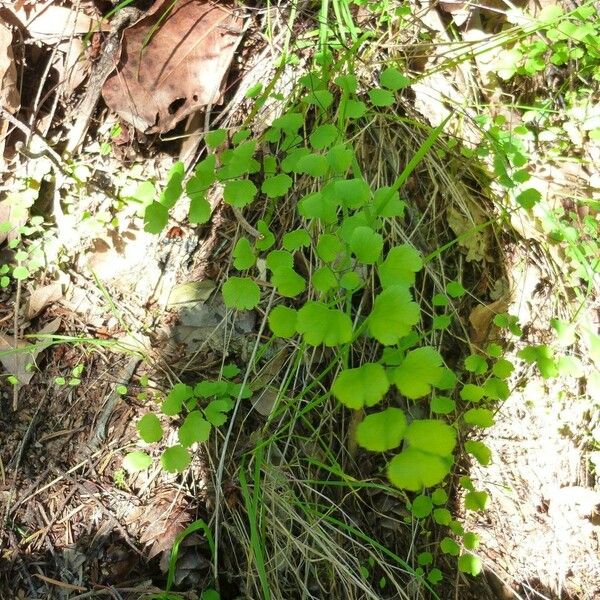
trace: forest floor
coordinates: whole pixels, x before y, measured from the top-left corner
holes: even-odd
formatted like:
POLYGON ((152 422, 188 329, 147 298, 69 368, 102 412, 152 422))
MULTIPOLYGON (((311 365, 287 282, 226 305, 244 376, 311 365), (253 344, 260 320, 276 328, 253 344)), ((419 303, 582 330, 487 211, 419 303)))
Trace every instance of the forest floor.
MULTIPOLYGON (((511 394, 494 405, 494 423, 470 437, 491 449, 492 461, 482 465, 464 450, 464 432, 447 489, 455 526, 477 535, 472 549, 484 568, 476 578, 458 568, 453 552, 439 551, 439 541, 449 535, 441 524, 414 519, 409 496, 384 484, 383 463, 354 445, 355 420, 326 393, 320 404, 302 396, 331 358, 326 350, 312 350, 300 358, 293 342, 262 346, 272 298, 264 264, 256 278, 269 293, 254 310, 230 310, 219 290, 233 268, 232 250, 242 235, 264 239, 259 223, 267 207, 230 207, 217 184, 206 197, 208 218, 190 218, 193 195, 169 205, 168 190, 183 169, 178 191, 196 163, 207 156, 205 132, 219 128, 262 134, 292 99, 300 78, 310 70, 322 30, 317 11, 308 4, 253 7, 226 14, 222 33, 194 49, 194 69, 215 102, 208 111, 194 112, 207 104, 183 77, 144 113, 144 89, 124 89, 111 71, 122 55, 123 30, 131 32, 165 2, 134 2, 103 20, 110 3, 49 1, 0 3, 0 150, 4 157, 0 190, 0 284, 0 358, 3 368, 0 419, 0 599, 33 599, 260 598, 501 600, 520 599, 594 600, 600 597, 600 296, 598 235, 600 190, 600 52, 552 68, 534 46, 550 27, 526 35, 521 14, 538 15, 555 3, 529 3, 518 12, 511 3, 334 3, 350 20, 332 16, 332 48, 356 52, 356 77, 368 87, 386 64, 404 65, 412 81, 396 107, 381 106, 352 132, 359 164, 368 181, 387 186, 422 149, 429 130, 440 127, 445 153, 425 152, 400 191, 413 221, 392 221, 386 242, 411 241, 425 256, 450 247, 431 262, 419 293, 434 319, 433 293, 457 280, 463 289, 451 295, 453 325, 434 326, 427 336, 456 370, 475 349, 496 342, 516 368, 509 378, 511 394), (154 445, 139 442, 139 420, 180 385, 226 381, 240 392, 229 422, 194 447, 193 461, 175 474, 154 463, 138 471, 127 468, 126 455, 141 448, 156 457, 179 439, 173 426, 154 445), (484 143, 492 139, 516 169, 521 156, 540 198, 499 218, 505 198, 484 143), (486 510, 465 510, 464 497, 472 487, 490 495, 486 510), (159 232, 149 231, 148 206, 162 203, 170 209, 159 232), (444 577, 440 584, 423 576, 428 552, 444 577), (492 63, 501 49, 511 51, 516 65, 492 63), (516 318, 503 328, 495 318, 506 313, 516 318), (282 397, 301 406, 279 411, 282 397), (497 72, 515 67, 516 75, 502 79, 497 72), (287 52, 294 60, 277 62, 287 52)), ((290 230, 308 228, 291 207, 311 188, 299 175, 286 203, 271 211, 270 229, 278 241, 290 230)), ((600 16, 583 18, 589 31, 570 40, 570 49, 600 41, 600 16)), ((164 67, 158 36, 142 39, 155 73, 164 67)), ((142 62, 130 49, 130 71, 146 77, 142 62)))

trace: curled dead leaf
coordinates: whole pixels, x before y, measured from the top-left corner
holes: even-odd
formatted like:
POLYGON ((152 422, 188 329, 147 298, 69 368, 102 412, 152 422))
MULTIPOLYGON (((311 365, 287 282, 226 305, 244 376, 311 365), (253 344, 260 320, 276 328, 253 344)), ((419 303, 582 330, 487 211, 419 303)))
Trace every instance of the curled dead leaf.
POLYGON ((490 339, 491 335, 494 317, 498 314, 508 311, 509 303, 506 298, 501 298, 496 301, 487 305, 478 305, 472 310, 469 316, 469 321, 471 325, 471 341, 474 345, 479 346, 483 344, 490 339))
POLYGON ((223 81, 241 37, 242 20, 228 8, 197 0, 184 0, 175 4, 170 0, 157 1, 148 14, 123 32, 120 61, 115 72, 107 79, 102 90, 103 97, 108 106, 138 130, 148 133, 167 132, 186 116, 207 105, 221 102, 223 81))
POLYGON ((26 317, 29 321, 36 316, 45 308, 63 297, 62 285, 57 282, 34 289, 28 300, 25 311, 26 317))

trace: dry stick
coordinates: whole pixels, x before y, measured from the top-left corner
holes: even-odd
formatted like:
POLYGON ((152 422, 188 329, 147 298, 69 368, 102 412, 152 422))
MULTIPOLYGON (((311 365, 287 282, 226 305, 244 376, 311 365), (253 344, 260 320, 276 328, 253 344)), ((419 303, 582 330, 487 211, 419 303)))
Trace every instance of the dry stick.
POLYGON ((79 148, 87 132, 93 114, 96 108, 105 81, 116 66, 115 55, 120 48, 121 32, 129 23, 138 19, 142 13, 138 8, 126 7, 119 11, 115 16, 100 58, 90 77, 85 95, 77 110, 78 116, 71 130, 67 141, 66 152, 71 155, 79 148))

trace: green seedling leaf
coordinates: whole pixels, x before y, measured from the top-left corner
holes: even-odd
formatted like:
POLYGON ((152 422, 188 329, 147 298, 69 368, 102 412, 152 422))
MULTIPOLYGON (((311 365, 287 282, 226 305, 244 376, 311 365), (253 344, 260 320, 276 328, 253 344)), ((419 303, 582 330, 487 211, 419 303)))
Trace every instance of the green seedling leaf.
POLYGON ((233 276, 229 278, 223 285, 222 290, 223 299, 225 304, 228 308, 234 308, 240 310, 250 310, 256 307, 260 301, 260 288, 252 279, 233 276))
POLYGON ((375 299, 372 311, 368 318, 369 331, 374 338, 384 345, 393 345, 410 333, 412 326, 419 322, 420 318, 419 306, 413 300, 408 287, 396 285, 383 290, 375 299))
POLYGON ((292 254, 286 251, 278 250, 273 250, 267 255, 266 260, 266 264, 267 268, 273 272, 275 272, 281 269, 287 269, 292 268, 293 264, 293 258, 292 254))
POLYGON ((480 375, 486 373, 489 367, 486 360, 482 357, 480 355, 472 354, 465 359, 465 369, 470 372, 480 375))
POLYGON ((466 292, 466 291, 459 281, 454 281, 449 283, 448 283, 446 287, 446 291, 449 296, 453 298, 458 298, 463 296, 466 292))
POLYGON ((381 85, 393 91, 397 91, 406 88, 411 84, 411 80, 402 74, 395 68, 388 68, 381 73, 380 78, 381 85))
POLYGON ((340 287, 350 291, 354 291, 362 285, 362 280, 360 276, 357 272, 353 271, 349 271, 342 276, 339 283, 340 287))
POLYGON ((333 95, 327 90, 315 90, 308 93, 302 100, 303 103, 314 106, 321 109, 321 110, 325 110, 330 107, 333 102, 333 95))
MULTIPOLYGON (((398 408, 390 407, 383 411, 366 416, 356 429, 356 440, 359 446, 371 451, 380 452, 384 452, 396 448, 401 444, 406 426, 406 418, 404 412, 398 408)), ((367 406, 372 405, 365 402, 367 406)))
POLYGON ((148 413, 139 420, 137 424, 137 430, 142 440, 147 443, 151 443, 159 441, 163 435, 163 430, 160 421, 156 415, 152 413, 148 413))
POLYGON ((443 553, 448 554, 454 556, 459 556, 460 552, 460 547, 452 538, 448 537, 444 537, 440 543, 440 548, 443 553))
POLYGON ((257 240, 255 245, 258 250, 265 251, 269 249, 275 242, 275 237, 268 227, 265 221, 261 219, 257 222, 256 226, 258 231, 261 234, 261 238, 257 240))
POLYGON ((436 568, 434 568, 429 572, 427 576, 427 580, 432 584, 435 585, 439 583, 443 580, 443 575, 440 569, 436 568))
POLYGON ((441 482, 450 471, 452 460, 421 451, 415 448, 408 448, 392 459, 388 465, 387 472, 388 478, 392 484, 401 489, 418 492, 425 487, 431 487, 441 482))
POLYGON ((166 449, 163 453, 160 460, 163 468, 166 472, 172 473, 184 471, 189 465, 191 461, 191 457, 188 451, 183 447, 179 445, 166 449))
POLYGON ((294 172, 307 174, 313 177, 324 177, 328 172, 330 167, 326 157, 319 154, 305 154, 299 158, 294 169, 294 172))
POLYGON ((574 324, 567 321, 556 319, 551 319, 550 321, 551 327, 555 330, 559 344, 564 347, 568 347, 575 343, 575 334, 576 328, 574 324))
POLYGON ((344 179, 333 181, 332 191, 337 204, 350 208, 359 208, 365 205, 369 201, 371 193, 370 188, 366 181, 361 178, 353 178, 351 179, 344 179))
POLYGON ((320 235, 318 239, 316 250, 318 257, 325 262, 329 263, 334 261, 343 250, 343 244, 337 236, 333 234, 326 233, 320 235))
POLYGON ((529 210, 535 206, 542 199, 542 195, 537 189, 533 188, 528 188, 519 194, 516 199, 517 203, 525 209, 529 210))
POLYGON ((326 266, 318 269, 313 272, 311 280, 312 285, 315 290, 323 294, 327 293, 330 290, 338 287, 338 282, 336 277, 332 270, 326 266))
MULTIPOLYGON (((251 131, 247 129, 241 129, 233 134, 232 139, 232 144, 235 145, 241 144, 245 140, 251 135, 251 131)), ((253 144, 255 149, 256 142, 252 141, 248 143, 249 146, 253 144)), ((249 151, 248 156, 250 156, 254 153, 249 151)))
POLYGON ((440 315, 434 317, 432 321, 432 328, 435 330, 445 330, 451 325, 452 319, 449 315, 440 315))
POLYGON ((417 561, 418 565, 423 566, 425 566, 433 563, 433 555, 429 552, 422 552, 417 555, 417 561))
POLYGON ((184 164, 179 160, 170 170, 167 176, 167 183, 160 195, 159 202, 165 206, 168 209, 172 208, 180 197, 183 191, 182 184, 184 176, 184 164))
POLYGON ((252 181, 245 179, 240 179, 236 180, 226 181, 223 192, 223 197, 225 202, 237 208, 242 208, 253 202, 258 191, 256 187, 252 181))
POLYGON ((333 383, 332 390, 333 395, 343 404, 347 407, 356 410, 365 407, 373 406, 382 400, 389 388, 389 384, 385 370, 382 365, 375 363, 366 363, 359 367, 345 370, 340 372, 333 383))
POLYGON ((256 263, 256 257, 250 241, 245 237, 241 237, 235 245, 233 252, 233 259, 234 257, 233 266, 239 270, 245 270, 250 268, 256 263))
POLYGON ((182 383, 177 383, 171 390, 162 404, 161 409, 164 415, 173 416, 179 414, 183 407, 184 402, 193 397, 195 391, 189 386, 182 383))
POLYGON ((308 302, 298 311, 297 324, 297 329, 298 333, 302 334, 305 342, 310 345, 316 346, 322 344, 329 347, 336 346, 350 342, 352 335, 352 322, 349 316, 336 309, 331 309, 325 304, 318 302, 308 302))
POLYGON ((415 274, 423 268, 423 262, 421 256, 413 247, 406 245, 402 245, 391 248, 382 264, 378 268, 379 278, 383 289, 397 284, 412 285, 415 280, 415 274))
POLYGON ((276 174, 277 168, 277 160, 275 156, 271 155, 266 155, 263 159, 263 171, 266 176, 271 176, 276 174))
POLYGON ((216 399, 209 403, 204 410, 204 414, 209 423, 216 427, 223 425, 227 420, 228 416, 227 413, 233 406, 229 400, 221 399, 216 399))
POLYGON ((341 103, 341 113, 344 118, 354 119, 358 119, 365 115, 367 111, 367 106, 363 102, 353 99, 347 99, 341 103))
POLYGON ((380 257, 383 246, 383 237, 378 233, 369 227, 361 226, 354 229, 349 244, 353 253, 361 264, 374 264, 380 257))
POLYGON ((437 293, 433 296, 432 301, 433 306, 440 307, 444 307, 448 306, 449 302, 449 301, 446 295, 437 293))
POLYGON ((274 199, 284 196, 289 190, 292 185, 293 181, 291 177, 285 173, 281 173, 265 179, 261 187, 261 191, 267 195, 267 197, 274 199))
POLYGON ((216 148, 225 142, 227 138, 227 130, 223 129, 218 129, 213 131, 207 132, 205 136, 205 141, 206 145, 210 148, 216 148))
POLYGON ((518 318, 515 316, 504 313, 505 314, 499 314, 494 316, 493 323, 498 327, 504 329, 508 329, 514 336, 520 337, 524 334, 518 323, 518 318))
POLYGON ((440 354, 432 347, 426 346, 408 352, 405 358, 402 362, 395 370, 392 376, 393 381, 403 395, 411 399, 416 399, 424 396, 430 393, 433 386, 440 380, 444 373, 443 366, 443 360, 440 354))
POLYGON ((435 505, 440 506, 445 504, 448 500, 448 495, 446 491, 442 488, 438 488, 431 494, 432 501, 435 505))
POLYGON ((484 396, 484 390, 482 387, 472 384, 466 384, 460 392, 460 395, 463 400, 471 402, 479 402, 484 396))
POLYGON ((489 500, 489 496, 486 492, 480 491, 471 491, 466 494, 465 501, 465 507, 467 510, 478 511, 485 511, 487 507, 489 500))
POLYGON ((224 395, 228 393, 229 382, 225 381, 212 381, 206 380, 196 384, 194 391, 194 396, 202 398, 208 398, 214 396, 224 395))
POLYGON ((371 102, 374 106, 379 107, 387 107, 393 105, 396 101, 394 94, 388 90, 377 88, 373 89, 369 90, 368 94, 371 102))
POLYGON ((293 309, 284 306, 278 305, 271 310, 268 319, 269 326, 274 335, 283 338, 290 338, 294 336, 296 332, 297 320, 297 311, 293 309))
POLYGON ((134 451, 127 454, 124 459, 122 465, 125 470, 131 473, 148 469, 152 463, 152 458, 146 453, 142 451, 134 451))
POLYGON ((470 454, 475 457, 479 464, 486 466, 491 463, 491 458, 492 454, 490 448, 483 443, 478 441, 472 440, 468 440, 465 444, 465 450, 470 454))
POLYGON ((18 281, 21 280, 21 281, 27 279, 30 275, 29 270, 24 266, 20 265, 15 267, 12 274, 13 278, 18 281))
POLYGON ((414 420, 408 427, 405 433, 405 437, 411 448, 440 456, 450 456, 456 444, 456 430, 449 425, 439 420, 431 419, 425 420, 414 420))
POLYGON ((558 368, 552 348, 549 346, 544 344, 542 345, 536 345, 525 347, 517 353, 517 356, 530 364, 535 363, 537 366, 542 376, 546 379, 556 377, 558 374, 558 368))
POLYGON ((297 229, 284 234, 282 241, 283 247, 287 250, 291 252, 295 251, 301 248, 310 246, 311 240, 309 233, 304 229, 297 229))
POLYGON ((497 377, 503 379, 509 378, 514 370, 514 366, 513 363, 506 359, 501 358, 493 365, 492 370, 493 374, 497 377))
POLYGON ((398 192, 389 187, 383 187, 376 190, 374 194, 373 201, 376 214, 381 217, 401 217, 404 215, 405 207, 405 203, 400 198, 398 192))
POLYGON ((488 409, 479 408, 477 409, 471 409, 467 411, 464 415, 464 419, 467 424, 482 427, 490 427, 494 424, 493 413, 488 409))
POLYGON ((191 224, 203 224, 209 221, 212 213, 212 209, 210 204, 207 199, 199 195, 197 195, 191 198, 188 215, 188 219, 191 224))
POLYGON ((496 343, 492 343, 488 345, 486 349, 486 353, 492 358, 499 358, 502 354, 502 347, 496 343))
POLYGON ((287 132, 294 133, 304 125, 305 119, 304 115, 300 113, 289 112, 274 120, 272 124, 272 127, 283 130, 287 132))
POLYGON ((430 515, 433 509, 433 504, 431 498, 424 495, 420 495, 415 497, 412 503, 411 510, 413 516, 419 519, 424 518, 430 515))
POLYGON ((508 399, 510 392, 509 388, 507 384, 504 380, 492 377, 483 384, 483 388, 485 396, 493 400, 504 400, 508 399))
POLYGON ((433 512, 433 518, 436 523, 440 525, 447 526, 451 522, 452 518, 451 512, 447 509, 443 508, 436 508, 433 512))
POLYGON ((469 554, 464 554, 459 557, 458 564, 459 571, 472 575, 474 577, 480 574, 482 570, 482 566, 481 559, 473 555, 469 554))
POLYGON ((144 181, 138 185, 134 192, 128 197, 141 203, 147 205, 151 203, 155 198, 156 192, 154 184, 150 181, 144 181))
POLYGON ((166 226, 168 222, 168 209, 162 204, 156 201, 154 201, 146 207, 144 218, 144 230, 149 233, 154 234, 159 234, 166 226))
POLYGON ((337 85, 348 95, 356 93, 358 82, 357 84, 357 79, 354 75, 350 74, 340 75, 335 78, 334 83, 337 85))
POLYGON ((241 373, 241 369, 235 364, 231 363, 223 366, 221 373, 222 377, 227 378, 231 378, 235 377, 241 373))
POLYGON ((306 288, 306 283, 304 279, 290 267, 280 267, 272 275, 271 282, 275 287, 278 293, 282 296, 291 298, 300 295, 306 288))
POLYGON ((205 419, 199 411, 196 410, 189 413, 186 417, 183 423, 179 429, 178 436, 180 442, 184 447, 188 447, 195 443, 201 443, 206 442, 209 438, 212 427, 210 423, 205 419))
POLYGON ((333 146, 327 153, 326 158, 331 169, 335 174, 342 175, 347 172, 351 165, 354 157, 354 152, 344 144, 333 146))
POLYGON ((472 532, 466 532, 463 536, 463 541, 465 548, 470 550, 474 550, 478 548, 480 542, 479 537, 476 533, 472 532))
POLYGON ((325 224, 332 224, 337 222, 337 206, 333 198, 324 195, 318 192, 314 192, 307 195, 298 201, 298 211, 300 215, 307 219, 318 219, 325 224))
POLYGON ((309 139, 312 146, 315 150, 322 150, 329 146, 334 142, 335 142, 339 134, 338 128, 331 124, 325 124, 316 128, 310 136, 309 139))

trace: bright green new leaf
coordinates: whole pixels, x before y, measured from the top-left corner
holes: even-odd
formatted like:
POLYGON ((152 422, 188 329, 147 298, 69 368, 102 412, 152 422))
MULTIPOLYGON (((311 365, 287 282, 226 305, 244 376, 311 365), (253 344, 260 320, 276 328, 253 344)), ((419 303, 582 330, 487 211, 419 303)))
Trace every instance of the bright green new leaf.
POLYGON ((299 158, 293 170, 297 173, 304 173, 314 177, 321 177, 326 175, 330 167, 326 157, 319 154, 305 154, 299 158))
POLYGON ((258 191, 253 182, 247 179, 237 179, 237 180, 226 181, 223 192, 223 197, 225 202, 237 208, 242 208, 251 203, 255 198, 258 191))
POLYGON ((380 257, 383 246, 383 239, 382 235, 374 231, 370 227, 362 226, 354 229, 349 244, 352 251, 360 263, 365 264, 374 264, 380 257))
POLYGON ((320 90, 315 90, 308 93, 303 99, 302 97, 302 102, 307 104, 312 105, 322 110, 325 110, 330 107, 333 101, 333 95, 327 90, 324 89, 320 90))
POLYGON ((298 211, 301 216, 308 219, 318 219, 325 224, 331 224, 337 222, 337 212, 338 208, 333 198, 326 196, 319 192, 313 192, 300 199, 298 203, 298 211))
POLYGON ((292 185, 293 181, 291 177, 285 173, 281 173, 265 179, 261 187, 261 191, 267 195, 267 197, 272 198, 272 199, 284 196, 288 191, 292 185))
POLYGON ((432 301, 433 306, 440 307, 446 307, 449 303, 448 297, 446 295, 437 293, 433 296, 432 301))
POLYGON ((294 336, 296 332, 297 318, 297 310, 280 305, 278 305, 271 310, 268 319, 269 326, 274 335, 283 338, 290 338, 294 336))
POLYGON ((288 112, 282 116, 273 120, 272 127, 276 128, 281 129, 288 132, 295 132, 299 129, 304 125, 305 119, 304 115, 300 113, 288 112))
MULTIPOLYGON (((406 427, 406 418, 404 412, 398 408, 390 407, 383 411, 366 416, 356 429, 356 440, 358 445, 371 451, 382 452, 396 448, 401 444, 406 427)), ((366 405, 372 405, 365 402, 366 405)))
POLYGON ((475 354, 467 356, 464 362, 466 370, 473 373, 480 375, 486 373, 489 367, 487 362, 482 356, 475 354))
POLYGON ((520 193, 517 197, 516 200, 519 205, 528 210, 532 208, 542 199, 542 195, 537 189, 533 188, 528 188, 520 193))
POLYGON ((141 439, 147 443, 151 443, 159 441, 163 435, 163 430, 160 421, 156 415, 152 413, 148 413, 139 420, 137 424, 137 429, 141 439))
POLYGON ((286 251, 280 250, 273 250, 267 255, 266 260, 266 264, 267 268, 273 272, 275 272, 281 269, 288 269, 293 267, 293 258, 292 254, 286 251))
POLYGON ((492 370, 493 374, 497 377, 503 379, 509 378, 514 370, 514 364, 507 359, 501 358, 493 365, 492 370))
POLYGON ((310 142, 313 148, 317 150, 321 150, 331 145, 337 138, 339 134, 337 127, 332 124, 325 124, 316 128, 309 137, 310 142))
POLYGON ((469 574, 475 577, 481 573, 482 569, 482 563, 480 558, 476 556, 469 554, 464 554, 459 557, 458 564, 459 571, 469 574))
POLYGON ((377 215, 381 217, 401 217, 404 215, 405 207, 406 206, 404 201, 400 200, 399 192, 393 190, 389 187, 381 187, 374 192, 373 202, 375 209, 377 215))
POLYGON ((472 532, 465 532, 463 536, 463 542, 466 548, 470 550, 474 550, 478 548, 480 542, 479 537, 476 533, 472 532))
POLYGON ((340 75, 335 78, 334 83, 337 85, 348 95, 356 93, 358 83, 357 82, 357 77, 351 74, 344 75, 340 75))
POLYGON ((446 291, 449 296, 453 298, 458 298, 463 296, 466 292, 466 291, 459 281, 453 281, 448 283, 446 287, 446 291))
POLYGON ((271 275, 271 282, 275 287, 277 291, 281 296, 288 297, 295 297, 303 292, 306 288, 306 282, 303 277, 296 273, 292 267, 280 267, 271 275))
POLYGON ((376 340, 385 345, 392 345, 397 343, 399 339, 407 335, 411 330, 412 326, 419 322, 420 318, 419 305, 412 301, 412 296, 408 287, 395 285, 383 290, 375 299, 372 311, 368 318, 369 331, 376 340))
POLYGON ((160 460, 163 468, 165 471, 170 473, 181 472, 187 468, 191 461, 191 457, 188 451, 180 445, 178 445, 166 449, 163 453, 160 460))
POLYGON ((415 448, 408 448, 394 457, 389 463, 387 469, 388 478, 392 484, 401 489, 412 491, 419 491, 426 487, 431 487, 441 482, 449 472, 452 463, 450 459, 423 452, 415 448))
POLYGON ((421 256, 418 251, 411 246, 405 245, 402 245, 391 248, 382 264, 378 266, 378 272, 380 281, 383 288, 401 284, 410 285, 414 283, 415 279, 415 274, 423 268, 423 262, 421 256))
POLYGON ((510 394, 510 390, 507 384, 504 380, 493 377, 490 377, 483 385, 483 389, 485 396, 493 400, 507 400, 510 394))
POLYGON ((454 556, 458 556, 460 553, 460 547, 452 538, 448 537, 444 537, 440 543, 440 548, 444 554, 448 554, 454 556))
MULTIPOLYGON (((345 370, 339 373, 332 386, 332 393, 342 404, 352 409, 360 409, 366 406, 373 406, 382 400, 389 388, 389 383, 384 368, 379 363, 366 363, 359 367, 345 370)), ((400 418, 396 413, 396 420, 400 418)))
POLYGON ((304 336, 304 341, 310 345, 316 346, 320 344, 331 347, 350 342, 352 337, 352 321, 348 315, 336 309, 331 309, 326 305, 322 303, 309 301, 298 311, 297 324, 297 331, 304 336))
POLYGON ((160 195, 159 202, 165 206, 168 209, 172 208, 180 197, 183 191, 182 184, 184 176, 184 166, 182 162, 178 161, 171 168, 167 176, 167 183, 160 195))
POLYGON ((439 420, 431 419, 424 420, 415 420, 410 423, 405 433, 405 437, 411 448, 440 456, 450 456, 456 445, 456 430, 449 425, 439 420))
POLYGON ((417 563, 421 566, 425 566, 433 563, 433 555, 429 552, 422 552, 417 555, 417 563))
POLYGON ((353 291, 360 287, 362 284, 362 280, 360 276, 356 271, 350 271, 343 274, 340 280, 339 284, 341 288, 346 290, 353 291))
POLYGON ((317 269, 313 272, 311 280, 312 285, 315 290, 321 293, 326 293, 330 290, 336 288, 338 284, 337 278, 333 272, 329 267, 325 266, 317 269))
POLYGON ((374 106, 381 107, 385 107, 393 105, 396 101, 394 94, 388 90, 386 90, 379 88, 375 88, 370 90, 369 90, 368 94, 371 102, 374 106))
POLYGON ((424 495, 420 495, 415 497, 412 503, 411 507, 411 511, 414 517, 419 519, 424 518, 430 515, 433 509, 433 504, 431 498, 424 495))
POLYGON ((333 172, 339 175, 343 175, 351 166, 354 155, 353 150, 349 148, 344 144, 333 146, 327 153, 326 158, 333 172))
POLYGON ((216 427, 223 425, 228 419, 227 413, 232 407, 231 401, 224 399, 216 399, 209 403, 204 410, 204 414, 209 423, 216 427))
POLYGON ((465 449, 469 454, 473 455, 476 459, 481 465, 486 466, 491 463, 491 458, 492 454, 490 449, 488 446, 481 442, 473 440, 469 440, 465 442, 465 449))
POLYGON ((188 447, 195 443, 201 443, 206 442, 209 438, 212 426, 202 415, 199 411, 196 410, 189 413, 186 417, 178 432, 178 438, 183 447, 188 447))
POLYGON ((343 249, 343 245, 340 239, 334 234, 325 233, 319 236, 316 249, 317 254, 321 260, 328 263, 333 262, 343 249))
POLYGON ((460 392, 460 395, 463 400, 471 402, 480 402, 484 395, 484 391, 482 387, 472 384, 467 384, 463 386, 460 392))
POLYGON ((13 271, 12 275, 14 279, 18 281, 20 280, 24 280, 28 278, 30 274, 28 269, 24 266, 20 265, 14 268, 13 271))
POLYGON ((245 270, 250 268, 256 263, 256 257, 250 241, 245 237, 241 237, 235 245, 233 252, 233 264, 236 269, 241 270, 245 270))
POLYGON ((363 102, 353 99, 347 99, 341 102, 341 111, 342 115, 346 118, 353 119, 358 119, 365 115, 367 111, 367 106, 363 102))
POLYGON ((432 386, 436 385, 443 375, 443 360, 439 352, 432 347, 425 346, 408 352, 405 358, 402 362, 395 370, 392 376, 393 381, 403 395, 411 399, 416 399, 425 396, 431 392, 432 386))
POLYGON ((156 201, 154 201, 146 207, 144 218, 144 230, 149 233, 154 234, 160 233, 166 226, 168 222, 168 209, 162 204, 156 201))
POLYGON ((489 496, 486 492, 482 491, 471 491, 466 494, 465 501, 465 507, 467 510, 478 511, 485 511, 487 507, 489 500, 489 496))
POLYGON ((228 308, 234 308, 240 310, 250 310, 256 307, 260 301, 260 288, 251 278, 233 277, 229 277, 223 285, 222 290, 223 299, 225 304, 228 308))
POLYGON ((494 424, 493 413, 488 409, 479 408, 477 409, 471 409, 467 411, 464 415, 464 419, 467 424, 482 427, 490 427, 494 424))
POLYGON ((432 501, 435 505, 440 506, 445 504, 448 500, 448 495, 446 491, 442 488, 437 488, 431 495, 432 501))
POLYGON ((311 238, 308 232, 304 229, 298 229, 285 233, 282 239, 283 248, 291 252, 295 251, 301 248, 310 246, 311 242, 311 238))
POLYGON ((433 512, 433 518, 436 523, 440 525, 447 526, 451 522, 452 518, 452 514, 448 509, 442 508, 436 508, 433 512))
POLYGON ((182 383, 177 383, 171 390, 162 404, 161 409, 164 415, 173 416, 179 414, 183 407, 183 403, 194 396, 194 390, 189 386, 182 383))
POLYGON ((286 173, 295 172, 303 172, 298 169, 298 164, 301 158, 306 155, 310 154, 310 150, 305 147, 299 147, 301 148, 296 148, 288 152, 287 156, 281 161, 281 170, 286 173))
POLYGON ((145 205, 149 204, 155 199, 156 192, 154 184, 150 181, 144 181, 138 185, 134 192, 130 195, 128 197, 133 199, 145 205))
POLYGON ((432 328, 435 330, 445 330, 451 325, 452 321, 452 317, 449 315, 438 315, 433 317, 432 324, 432 328))
POLYGON ((393 91, 397 91, 407 87, 411 84, 411 80, 402 74, 396 69, 391 67, 386 69, 381 73, 380 78, 381 85, 393 91))
POLYGON ((227 130, 223 129, 218 129, 206 133, 205 137, 205 141, 206 145, 210 148, 215 148, 219 146, 226 141, 227 135, 227 130))
POLYGON ((268 250, 275 242, 275 237, 264 220, 262 219, 257 222, 256 227, 261 236, 255 243, 257 249, 263 251, 268 250))
POLYGON ((142 451, 134 451, 127 454, 124 459, 122 465, 125 470, 131 473, 145 470, 151 466, 152 462, 152 458, 146 453, 142 451))
POLYGON ((203 224, 209 221, 212 213, 212 209, 210 204, 206 198, 200 195, 196 195, 191 198, 188 215, 188 219, 191 224, 203 224))
POLYGON ((429 573, 428 572, 427 579, 431 584, 436 585, 442 581, 443 579, 443 575, 441 570, 437 568, 433 568, 429 573))
POLYGON ((359 208, 365 205, 369 200, 371 194, 370 187, 364 179, 360 178, 354 178, 350 179, 342 179, 334 181, 332 189, 335 199, 338 204, 349 208, 359 208))

